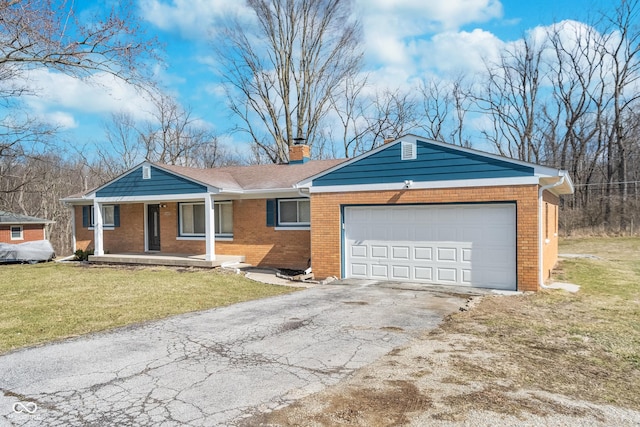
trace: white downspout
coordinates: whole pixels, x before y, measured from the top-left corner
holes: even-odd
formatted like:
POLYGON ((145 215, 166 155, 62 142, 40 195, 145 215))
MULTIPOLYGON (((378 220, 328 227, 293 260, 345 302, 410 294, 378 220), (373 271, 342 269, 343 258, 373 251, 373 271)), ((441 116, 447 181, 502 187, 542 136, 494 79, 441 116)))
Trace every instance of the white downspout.
POLYGON ((561 179, 555 183, 540 187, 539 190, 538 202, 539 206, 538 218, 539 246, 538 255, 539 283, 540 287, 544 289, 550 288, 544 284, 543 249, 543 193, 547 190, 558 186, 563 184, 565 180, 565 175, 561 173, 561 179))

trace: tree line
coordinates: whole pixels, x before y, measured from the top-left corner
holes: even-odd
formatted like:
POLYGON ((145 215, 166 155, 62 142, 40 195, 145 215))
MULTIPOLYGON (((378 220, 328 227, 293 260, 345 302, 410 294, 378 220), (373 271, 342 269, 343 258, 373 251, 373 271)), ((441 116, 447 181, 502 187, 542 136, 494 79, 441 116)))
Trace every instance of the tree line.
POLYGON ((70 252, 71 214, 58 199, 105 183, 143 160, 198 167, 287 161, 288 146, 303 137, 316 158, 352 157, 376 147, 386 139, 412 132, 439 141, 492 151, 508 157, 567 170, 576 185, 576 194, 562 198, 561 231, 565 233, 589 232, 628 233, 638 230, 639 214, 640 155, 638 109, 640 66, 639 0, 621 0, 615 8, 600 13, 587 23, 565 21, 527 33, 519 42, 505 43, 497 57, 485 59, 482 73, 434 77, 419 76, 401 87, 379 87, 364 70, 361 26, 348 0, 247 0, 247 5, 256 19, 248 26, 241 16, 223 21, 211 41, 228 99, 228 107, 238 120, 228 132, 251 148, 243 152, 222 142, 224 134, 216 132, 144 73, 158 46, 155 40, 142 38, 133 3, 120 2, 111 10, 91 18, 91 25, 74 13, 73 3, 62 1, 16 0, 0 4, 0 98, 4 107, 0 127, 0 209, 53 219, 50 237, 59 254, 70 252), (28 72, 42 67, 79 78, 105 72, 133 85, 151 101, 152 109, 146 120, 138 120, 126 113, 115 113, 104 121, 104 134, 97 143, 60 144, 58 129, 31 117, 22 100, 30 91, 28 72))

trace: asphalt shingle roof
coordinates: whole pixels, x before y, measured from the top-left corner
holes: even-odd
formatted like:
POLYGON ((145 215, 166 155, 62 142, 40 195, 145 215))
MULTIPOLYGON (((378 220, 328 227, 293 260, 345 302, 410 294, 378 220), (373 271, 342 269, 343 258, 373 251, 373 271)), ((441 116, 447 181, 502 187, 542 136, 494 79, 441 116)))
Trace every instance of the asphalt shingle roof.
POLYGON ((20 214, 13 213, 5 211, 0 211, 0 224, 24 224, 28 223, 35 224, 44 224, 53 223, 54 221, 39 218, 20 214))
POLYGON ((158 164, 157 166, 203 183, 226 190, 263 190, 291 188, 300 181, 324 171, 346 161, 346 159, 333 159, 331 160, 313 160, 303 164, 274 164, 247 166, 235 166, 207 169, 191 168, 179 166, 158 164))

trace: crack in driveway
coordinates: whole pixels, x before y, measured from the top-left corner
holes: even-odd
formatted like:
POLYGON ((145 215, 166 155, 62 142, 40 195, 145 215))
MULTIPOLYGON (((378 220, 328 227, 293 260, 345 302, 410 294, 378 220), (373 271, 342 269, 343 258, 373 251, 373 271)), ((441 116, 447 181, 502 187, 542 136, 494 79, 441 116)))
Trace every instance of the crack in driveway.
POLYGON ((167 425, 234 425, 246 417, 279 408, 336 383, 358 369, 438 324, 444 315, 457 310, 465 301, 464 297, 451 296, 435 298, 428 292, 363 284, 322 286, 286 295, 180 316, 145 324, 87 336, 39 347, 20 350, 0 357, 0 424, 23 426, 50 425, 79 426, 120 425, 124 426, 167 425), (35 402, 39 408, 34 414, 12 411, 15 402, 35 402))

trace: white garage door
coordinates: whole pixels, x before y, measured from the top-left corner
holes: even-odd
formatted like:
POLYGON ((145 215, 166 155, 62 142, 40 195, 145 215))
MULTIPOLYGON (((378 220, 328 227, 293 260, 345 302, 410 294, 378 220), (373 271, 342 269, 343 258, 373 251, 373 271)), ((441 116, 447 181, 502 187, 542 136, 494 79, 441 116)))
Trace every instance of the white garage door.
POLYGON ((358 278, 421 282, 516 290, 516 225, 515 204, 475 204, 471 205, 444 205, 378 206, 346 207, 344 211, 345 275, 349 278, 358 278))

